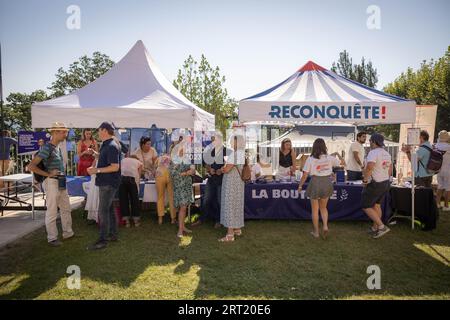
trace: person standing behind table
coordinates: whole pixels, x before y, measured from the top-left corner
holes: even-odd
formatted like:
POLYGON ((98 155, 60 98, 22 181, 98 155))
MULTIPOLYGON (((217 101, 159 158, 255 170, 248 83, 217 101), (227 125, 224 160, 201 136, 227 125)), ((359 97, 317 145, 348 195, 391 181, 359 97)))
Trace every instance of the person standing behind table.
POLYGON ((328 222, 328 211, 327 206, 329 198, 333 195, 333 185, 332 181, 333 167, 345 164, 343 159, 337 152, 330 155, 327 154, 327 148, 324 140, 319 138, 314 141, 311 156, 307 159, 303 168, 303 174, 299 185, 298 190, 300 193, 309 174, 311 175, 311 179, 306 190, 306 196, 310 198, 312 213, 313 230, 310 234, 315 238, 319 238, 319 210, 321 215, 323 225, 322 234, 324 240, 327 236, 329 231, 328 222))
POLYGON ((178 222, 179 226, 178 230, 177 237, 182 238, 185 233, 191 233, 192 231, 185 227, 185 222, 187 207, 194 202, 193 190, 192 189, 192 177, 195 173, 195 169, 190 164, 185 153, 183 142, 174 145, 171 152, 172 161, 169 167, 169 170, 174 190, 174 206, 178 211, 178 222))
POLYGON ((143 168, 142 177, 149 178, 153 178, 155 175, 155 163, 157 159, 157 153, 155 149, 151 145, 151 138, 143 136, 140 140, 140 146, 134 153, 143 164, 143 168))
POLYGON ((383 224, 382 216, 381 204, 385 196, 389 192, 390 186, 390 178, 392 175, 392 160, 390 155, 384 148, 384 138, 381 134, 373 133, 370 139, 370 144, 371 150, 368 155, 366 161, 366 166, 364 172, 363 181, 365 184, 362 194, 361 205, 363 210, 373 222, 373 225, 369 231, 373 238, 377 238, 381 237, 391 230, 383 224))
POLYGON ((364 144, 366 141, 366 132, 358 132, 356 141, 351 144, 349 149, 347 161, 347 180, 352 181, 363 180, 362 170, 364 169, 364 163, 365 153, 364 144))
POLYGON ((212 138, 212 143, 206 147, 203 153, 204 161, 204 165, 209 176, 206 184, 204 198, 202 202, 202 206, 204 213, 199 219, 199 220, 191 225, 194 227, 199 225, 209 218, 213 220, 215 224, 214 227, 219 229, 220 225, 221 199, 221 195, 223 179, 223 169, 225 165, 225 161, 224 158, 228 152, 226 147, 223 144, 222 136, 220 133, 216 133, 212 138))
POLYGON ((438 186, 437 197, 437 204, 438 208, 441 208, 441 199, 444 194, 444 204, 443 211, 450 211, 449 205, 450 195, 450 140, 450 135, 445 129, 439 132, 438 138, 438 142, 435 147, 442 152, 446 152, 443 155, 443 160, 441 168, 437 176, 438 186))
POLYGON ((63 157, 60 148, 58 147, 59 143, 65 140, 69 129, 62 123, 55 122, 49 130, 51 134, 51 139, 48 144, 43 145, 40 151, 32 160, 29 166, 29 170, 47 178, 43 181, 43 186, 46 193, 46 204, 47 208, 45 216, 45 222, 47 234, 47 239, 50 246, 59 246, 62 244, 58 239, 58 230, 56 221, 58 214, 58 206, 60 210, 61 221, 63 233, 63 239, 68 239, 73 237, 71 210, 69 196, 65 187, 59 185, 58 175, 62 175, 64 171, 63 157), (41 170, 38 166, 41 161, 43 161, 47 171, 41 170))
POLYGON ((285 178, 294 175, 296 170, 296 166, 295 162, 297 156, 295 151, 292 147, 291 139, 286 138, 282 141, 279 153, 279 166, 276 177, 278 179, 285 178))
POLYGON ((230 242, 235 240, 235 236, 241 236, 244 225, 244 204, 245 184, 241 177, 243 166, 245 159, 245 155, 242 157, 245 145, 243 144, 242 137, 233 136, 232 145, 234 152, 227 156, 226 163, 222 170, 224 174, 222 185, 221 198, 221 205, 220 222, 227 230, 226 236, 218 240, 221 242, 230 242))
POLYGON ((174 196, 172 178, 171 180, 169 169, 171 162, 170 155, 166 154, 162 154, 158 159, 156 165, 157 165, 156 174, 156 186, 158 199, 157 200, 157 204, 158 222, 160 226, 163 222, 163 219, 165 211, 166 196, 166 192, 167 192, 170 211, 171 224, 176 224, 176 211, 174 205, 174 196))
POLYGON ((91 129, 83 129, 82 134, 82 139, 78 142, 77 147, 77 153, 79 160, 77 167, 77 176, 88 176, 87 168, 91 167, 95 159, 94 152, 98 152, 98 147, 97 143, 93 137, 91 129))
POLYGON ((140 225, 139 193, 141 170, 142 172, 143 164, 138 159, 136 155, 132 155, 121 160, 121 182, 119 188, 119 193, 120 207, 122 218, 125 222, 125 227, 130 228, 130 217, 132 217, 135 227, 139 227, 140 225), (129 209, 131 204, 131 210, 129 209))
MULTIPOLYGON (((6 173, 9 167, 10 161, 10 149, 12 145, 16 145, 17 144, 17 140, 11 137, 11 135, 10 131, 6 130, 4 130, 1 135, 0 142, 0 176, 2 176, 6 175, 6 173)), ((0 181, 0 188, 4 187, 3 186, 3 181, 0 181)))
MULTIPOLYGON (((431 188, 433 174, 428 172, 427 168, 428 160, 429 162, 432 146, 429 140, 429 136, 428 131, 422 130, 419 137, 420 145, 416 152, 417 156, 417 170, 415 173, 415 185, 424 187, 431 188)), ((411 146, 403 146, 402 151, 406 153, 410 162, 411 160, 411 146)))
POLYGON ((88 250, 96 250, 106 248, 108 241, 118 241, 118 236, 116 216, 114 211, 113 204, 114 199, 120 184, 120 145, 114 139, 114 127, 108 122, 104 122, 99 126, 98 133, 102 143, 99 154, 97 168, 91 167, 87 169, 88 175, 96 174, 96 184, 99 188, 99 214, 100 226, 99 239, 93 244, 88 247, 88 250))

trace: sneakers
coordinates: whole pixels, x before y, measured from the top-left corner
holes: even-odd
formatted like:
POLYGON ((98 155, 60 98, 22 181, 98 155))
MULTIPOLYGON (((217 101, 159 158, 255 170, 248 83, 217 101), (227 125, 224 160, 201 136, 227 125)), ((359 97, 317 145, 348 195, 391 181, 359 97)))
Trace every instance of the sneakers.
POLYGON ((442 209, 442 211, 447 212, 449 212, 450 211, 450 207, 441 207, 442 209))
POLYGON ((373 238, 376 239, 381 237, 390 231, 390 229, 386 226, 385 226, 381 229, 379 229, 374 233, 373 238))
POLYGON ((49 245, 54 247, 58 247, 62 245, 62 242, 57 239, 49 242, 48 243, 49 245))
POLYGON ((100 240, 96 242, 88 247, 87 249, 91 251, 103 249, 107 247, 107 241, 102 241, 100 240))
POLYGON ((377 230, 374 230, 371 226, 367 231, 368 234, 372 236, 376 234, 377 230))
POLYGON ((109 242, 115 242, 119 241, 119 240, 118 236, 111 236, 106 240, 109 242))

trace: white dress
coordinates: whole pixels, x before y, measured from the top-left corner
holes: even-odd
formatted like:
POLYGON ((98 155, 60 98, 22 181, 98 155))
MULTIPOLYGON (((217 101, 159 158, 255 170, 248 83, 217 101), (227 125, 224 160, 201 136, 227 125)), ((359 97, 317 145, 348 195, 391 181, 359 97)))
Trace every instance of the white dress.
POLYGON ((88 212, 87 220, 95 220, 98 224, 98 218, 99 196, 99 190, 98 186, 95 185, 96 175, 94 174, 95 175, 91 175, 91 180, 89 185, 89 189, 87 194, 87 198, 85 208, 88 212))

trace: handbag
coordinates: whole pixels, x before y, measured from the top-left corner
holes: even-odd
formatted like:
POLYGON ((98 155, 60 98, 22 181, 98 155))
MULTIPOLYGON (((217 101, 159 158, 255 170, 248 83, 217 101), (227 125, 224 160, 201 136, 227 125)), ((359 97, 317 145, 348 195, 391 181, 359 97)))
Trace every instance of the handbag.
POLYGON ((242 172, 241 172, 237 166, 235 166, 240 176, 242 181, 245 182, 249 182, 251 179, 251 169, 248 163, 248 160, 246 156, 245 161, 245 163, 243 167, 242 172))

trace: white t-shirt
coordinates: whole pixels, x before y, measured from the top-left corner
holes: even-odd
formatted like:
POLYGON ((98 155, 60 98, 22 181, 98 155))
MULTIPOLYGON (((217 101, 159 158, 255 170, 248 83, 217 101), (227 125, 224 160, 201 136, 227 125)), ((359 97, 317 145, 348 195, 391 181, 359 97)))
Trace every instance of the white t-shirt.
POLYGON ((308 157, 303 168, 303 171, 307 172, 311 175, 316 176, 328 176, 332 174, 332 170, 334 166, 339 166, 340 162, 338 158, 328 155, 321 155, 319 159, 317 159, 312 156, 308 157))
POLYGON ((261 174, 261 167, 259 163, 255 163, 252 167, 251 172, 251 180, 255 180, 257 179, 256 176, 257 174, 261 174))
POLYGON ((370 151, 366 159, 367 163, 371 162, 375 163, 372 173, 372 179, 376 182, 382 182, 390 179, 389 170, 392 160, 390 155, 385 149, 381 148, 377 148, 370 151))
POLYGON ((446 174, 450 174, 450 144, 448 143, 437 142, 435 146, 438 150, 442 151, 446 151, 445 152, 443 156, 443 160, 441 168, 440 173, 446 174))
POLYGON ((124 158, 121 162, 121 175, 124 176, 130 177, 134 177, 136 182, 139 188, 140 178, 138 169, 143 166, 142 162, 136 159, 132 158, 124 158))
POLYGON ((356 141, 351 144, 351 145, 349 149, 347 161, 347 170, 361 172, 362 170, 361 166, 355 160, 353 152, 358 152, 358 156, 361 163, 362 164, 364 164, 364 160, 365 152, 364 146, 360 143, 356 141))

